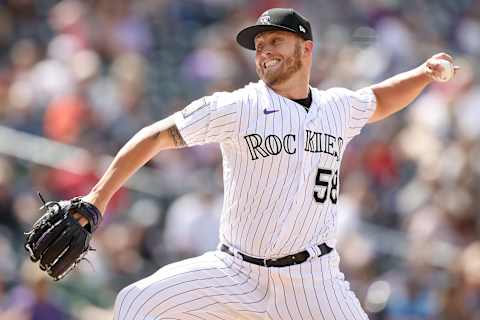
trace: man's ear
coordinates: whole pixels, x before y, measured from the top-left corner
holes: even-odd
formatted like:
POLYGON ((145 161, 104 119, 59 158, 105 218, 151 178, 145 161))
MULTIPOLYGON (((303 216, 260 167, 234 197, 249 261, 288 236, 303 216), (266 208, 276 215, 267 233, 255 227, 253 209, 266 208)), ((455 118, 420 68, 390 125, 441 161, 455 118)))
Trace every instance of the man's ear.
POLYGON ((304 53, 312 55, 313 53, 313 48, 314 46, 313 41, 309 40, 305 40, 307 41, 304 41, 303 48, 304 53))

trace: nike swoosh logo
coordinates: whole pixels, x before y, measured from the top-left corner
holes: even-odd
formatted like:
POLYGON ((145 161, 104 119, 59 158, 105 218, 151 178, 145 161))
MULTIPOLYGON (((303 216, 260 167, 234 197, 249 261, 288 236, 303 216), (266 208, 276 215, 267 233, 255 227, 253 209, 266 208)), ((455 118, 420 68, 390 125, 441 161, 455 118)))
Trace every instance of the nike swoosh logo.
POLYGON ((280 111, 281 110, 271 110, 263 109, 264 114, 266 115, 280 111))

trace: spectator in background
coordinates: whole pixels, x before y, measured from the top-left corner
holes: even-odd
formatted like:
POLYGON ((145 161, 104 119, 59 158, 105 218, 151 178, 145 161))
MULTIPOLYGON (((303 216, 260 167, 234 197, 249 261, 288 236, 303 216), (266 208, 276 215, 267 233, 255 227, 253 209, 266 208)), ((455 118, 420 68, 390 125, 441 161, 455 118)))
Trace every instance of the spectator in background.
POLYGON ((473 242, 461 252, 451 265, 452 269, 451 276, 445 284, 444 289, 440 298, 442 303, 438 315, 438 319, 442 320, 453 319, 463 320, 476 319, 480 318, 480 241, 473 242))
POLYGON ((184 195, 173 202, 166 214, 166 222, 164 236, 165 250, 170 256, 171 262, 201 254, 209 250, 215 250, 218 243, 218 236, 219 220, 222 207, 222 197, 207 190, 203 191, 184 195))
POLYGON ((50 291, 50 287, 51 283, 48 278, 33 265, 27 262, 23 266, 21 273, 23 280, 23 284, 16 287, 12 290, 7 300, 9 305, 4 312, 3 317, 14 317, 9 319, 42 320, 46 319, 53 320, 68 320, 73 318, 66 312, 66 306, 61 304, 57 301, 53 303, 53 297, 50 291))

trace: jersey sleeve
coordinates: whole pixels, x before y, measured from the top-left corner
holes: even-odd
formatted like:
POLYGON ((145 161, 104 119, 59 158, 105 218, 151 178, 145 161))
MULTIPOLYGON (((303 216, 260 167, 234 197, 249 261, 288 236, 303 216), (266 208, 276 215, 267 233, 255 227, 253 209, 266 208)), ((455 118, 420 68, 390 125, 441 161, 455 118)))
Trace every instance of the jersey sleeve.
POLYGON ((232 137, 238 125, 237 114, 240 107, 235 94, 227 92, 220 92, 213 95, 204 97, 194 101, 187 106, 182 110, 177 112, 174 117, 176 125, 186 144, 190 146, 199 145, 210 143, 221 143, 232 137))
POLYGON ((350 139, 359 134, 370 118, 376 110, 376 97, 372 89, 368 87, 355 91, 342 88, 337 88, 331 89, 335 97, 341 101, 339 104, 343 110, 344 117, 343 118, 345 122, 344 125, 345 132, 344 134, 347 139, 350 139))

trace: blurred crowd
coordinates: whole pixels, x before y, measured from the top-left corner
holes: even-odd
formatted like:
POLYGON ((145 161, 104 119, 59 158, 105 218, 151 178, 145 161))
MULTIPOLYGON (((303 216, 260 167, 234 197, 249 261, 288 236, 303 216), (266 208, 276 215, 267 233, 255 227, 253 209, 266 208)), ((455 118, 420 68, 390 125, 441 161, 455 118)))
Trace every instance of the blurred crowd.
MULTIPOLYGON (((459 320, 480 319, 480 160, 480 107, 480 2, 474 0, 398 1, 376 0, 255 0, 122 0, 64 0, 0 0, 0 125, 88 150, 87 156, 57 159, 58 166, 47 166, 0 151, 0 320, 109 319, 115 294, 126 285, 144 277, 169 262, 197 255, 216 247, 218 222, 222 204, 221 155, 216 145, 162 153, 146 166, 169 177, 169 183, 183 184, 200 171, 207 173, 201 188, 179 192, 161 188, 156 196, 124 188, 113 199, 104 222, 94 237, 95 252, 67 279, 54 284, 27 260, 23 248, 23 234, 40 215, 35 191, 41 191, 46 199, 64 199, 87 193, 99 176, 102 154, 113 155, 137 130, 180 109, 194 99, 221 90, 232 90, 256 80, 252 53, 242 49, 233 41, 237 31, 270 7, 294 7, 311 19, 316 47, 311 84, 322 89, 337 86, 358 89, 419 65, 436 52, 447 51, 461 68, 454 82, 432 84, 409 108, 378 124, 368 125, 348 147, 343 161, 339 240, 343 269, 371 319, 403 320, 422 319, 459 320), (76 170, 66 170, 63 161, 76 170)), ((39 150, 54 159, 55 151, 39 150)))

